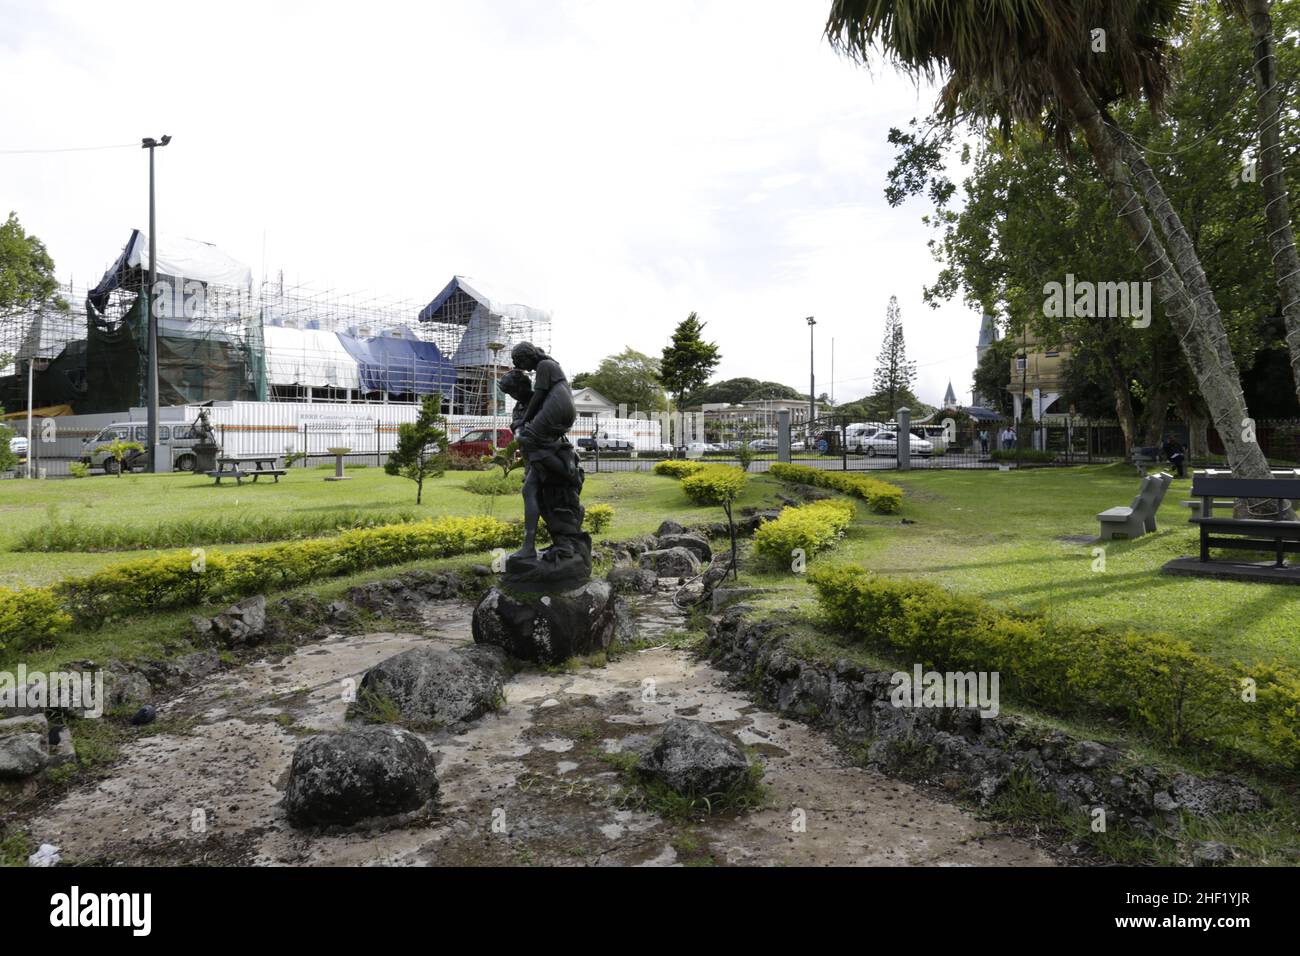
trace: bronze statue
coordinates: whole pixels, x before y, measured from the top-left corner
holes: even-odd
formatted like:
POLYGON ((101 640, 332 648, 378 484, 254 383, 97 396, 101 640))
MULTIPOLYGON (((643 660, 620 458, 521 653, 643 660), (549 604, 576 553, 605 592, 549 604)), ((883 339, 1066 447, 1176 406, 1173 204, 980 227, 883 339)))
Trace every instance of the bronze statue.
POLYGON ((559 364, 534 345, 526 342, 516 345, 511 354, 515 366, 499 383, 502 390, 516 400, 511 423, 525 464, 524 496, 525 522, 523 546, 507 559, 504 583, 527 590, 562 589, 580 586, 591 578, 591 538, 581 529, 585 512, 579 500, 584 477, 575 448, 566 437, 577 416, 570 386, 559 364), (539 518, 544 521, 553 544, 539 554, 535 544, 539 518), (534 381, 530 384, 526 372, 534 372, 534 381))

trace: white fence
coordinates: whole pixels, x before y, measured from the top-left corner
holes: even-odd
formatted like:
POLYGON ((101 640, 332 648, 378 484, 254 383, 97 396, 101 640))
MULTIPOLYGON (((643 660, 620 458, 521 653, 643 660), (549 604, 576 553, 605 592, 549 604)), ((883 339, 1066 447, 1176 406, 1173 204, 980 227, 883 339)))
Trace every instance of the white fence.
MULTIPOLYGON (((389 405, 330 403, 230 402, 203 406, 177 406, 161 409, 160 424, 168 427, 196 422, 201 407, 205 407, 224 453, 231 455, 279 455, 303 452, 312 457, 329 455, 327 448, 350 447, 349 460, 378 462, 395 448, 399 424, 415 421, 419 407, 412 404, 389 405)), ((33 419, 32 438, 33 461, 50 475, 67 474, 67 463, 81 459, 86 442, 110 424, 130 422, 143 428, 147 422, 147 410, 141 407, 122 412, 33 419)), ((638 451, 660 451, 662 428, 657 420, 603 418, 578 420, 569 435, 574 442, 592 434, 631 442, 638 451)), ((508 416, 447 416, 445 428, 453 442, 476 430, 510 427, 508 416)), ((19 418, 8 423, 16 434, 26 434, 26 420, 19 418)))

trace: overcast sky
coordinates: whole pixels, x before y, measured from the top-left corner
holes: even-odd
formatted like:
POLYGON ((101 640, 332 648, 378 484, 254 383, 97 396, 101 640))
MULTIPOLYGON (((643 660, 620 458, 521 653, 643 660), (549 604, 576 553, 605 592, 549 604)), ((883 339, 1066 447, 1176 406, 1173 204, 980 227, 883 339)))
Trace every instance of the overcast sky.
MULTIPOLYGON (((677 322, 695 309, 724 355, 718 377, 751 376, 808 388, 808 314, 817 316, 817 391, 831 391, 831 338, 835 339, 835 398, 842 402, 867 393, 890 294, 900 299, 910 358, 920 363, 919 397, 937 404, 949 379, 967 402, 980 318, 957 301, 933 311, 920 298, 937 269, 927 248, 922 202, 891 210, 882 195, 891 156, 886 131, 929 109, 935 95, 882 67, 867 71, 837 57, 821 36, 829 0, 658 0, 433 0, 423 3, 109 3, 0 1, 0 87, 6 91, 0 150, 104 146, 170 133, 176 141, 158 154, 159 231, 209 241, 263 273, 337 289, 427 301, 457 272, 506 284, 554 313, 553 352, 571 375, 628 345, 657 355, 677 322)), ((135 227, 147 227, 147 161, 136 148, 0 155, 0 203, 47 243, 63 280, 97 279, 135 227)))

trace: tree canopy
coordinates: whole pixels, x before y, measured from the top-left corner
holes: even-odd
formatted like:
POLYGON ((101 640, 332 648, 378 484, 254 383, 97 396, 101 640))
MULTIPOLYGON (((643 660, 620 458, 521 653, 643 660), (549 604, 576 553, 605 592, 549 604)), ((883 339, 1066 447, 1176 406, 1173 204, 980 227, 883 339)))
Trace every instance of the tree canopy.
POLYGON ((0 225, 0 316, 17 314, 34 310, 49 302, 60 303, 55 294, 59 284, 54 275, 54 263, 42 241, 24 230, 15 212, 11 212, 5 222, 0 225))
POLYGON ((666 407, 663 385, 660 380, 661 363, 659 359, 627 347, 619 353, 606 357, 594 372, 575 374, 573 381, 574 386, 594 388, 616 405, 626 405, 628 410, 645 412, 660 411, 666 407))

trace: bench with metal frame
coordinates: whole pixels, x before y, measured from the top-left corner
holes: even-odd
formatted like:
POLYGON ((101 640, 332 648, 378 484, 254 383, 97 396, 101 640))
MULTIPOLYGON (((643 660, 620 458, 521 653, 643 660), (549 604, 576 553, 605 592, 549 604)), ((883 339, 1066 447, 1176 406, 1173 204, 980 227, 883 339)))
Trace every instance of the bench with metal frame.
POLYGON ((1300 521, 1263 518, 1216 517, 1212 509, 1224 499, 1276 500, 1276 514, 1284 514, 1291 501, 1300 497, 1300 478, 1246 479, 1214 475, 1198 474, 1193 477, 1192 495, 1201 499, 1201 514, 1191 520, 1200 527, 1200 563, 1210 562, 1210 548, 1220 548, 1275 553, 1275 568, 1285 568, 1285 554, 1300 553, 1300 521))

